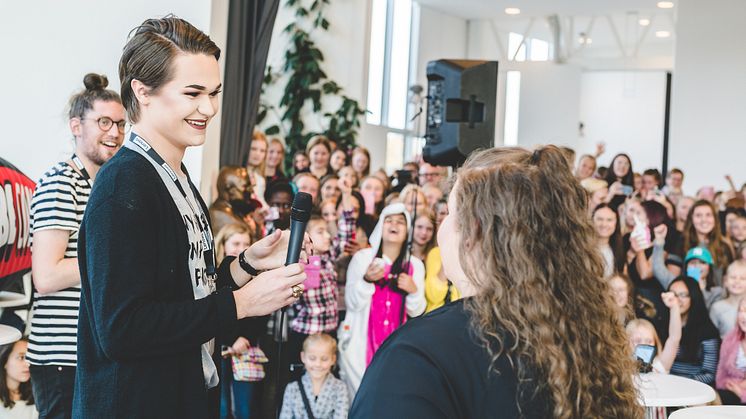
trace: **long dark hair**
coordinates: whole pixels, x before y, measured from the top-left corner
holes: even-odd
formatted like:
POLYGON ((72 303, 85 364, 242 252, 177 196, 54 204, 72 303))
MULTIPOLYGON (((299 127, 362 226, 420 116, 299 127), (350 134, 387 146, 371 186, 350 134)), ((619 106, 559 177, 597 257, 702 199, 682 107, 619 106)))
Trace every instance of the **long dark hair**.
POLYGON ((620 226, 620 218, 615 210, 611 206, 606 203, 602 203, 593 210, 592 219, 597 211, 603 208, 607 208, 613 212, 616 218, 615 229, 609 239, 609 246, 610 246, 614 256, 614 267, 615 273, 621 273, 624 271, 624 267, 626 263, 626 255, 624 249, 622 236, 620 226))
POLYGON ((633 171, 632 162, 629 156, 624 153, 620 153, 615 156, 612 160, 608 168, 605 179, 610 186, 617 181, 621 181, 622 184, 630 186, 634 186, 634 178, 633 171), (614 164, 616 160, 621 157, 623 157, 627 159, 629 163, 629 170, 627 174, 621 178, 618 178, 614 171, 614 164))
MULTIPOLYGON (((392 264, 389 277, 377 282, 382 286, 387 286, 399 293, 406 295, 406 292, 402 290, 398 287, 398 281, 393 279, 397 277, 401 273, 408 273, 410 265, 407 260, 407 255, 408 243, 406 238, 401 246, 397 257, 392 264), (393 278, 390 281, 389 278, 393 278)), ((382 251, 383 247, 382 242, 379 246, 376 257, 381 258, 383 255, 382 251)), ((410 237, 409 230, 412 225, 407 225, 407 237, 410 237)), ((404 215, 402 214, 391 214, 386 217, 398 215, 404 215)), ((385 216, 384 218, 381 222, 385 221, 385 216)), ((383 237, 381 239, 383 243, 383 237)))
POLYGON ((708 207, 713 215, 714 221, 713 229, 707 235, 707 241, 706 246, 712 255, 715 266, 722 268, 726 267, 736 258, 728 239, 723 236, 721 232, 720 221, 717 210, 713 204, 706 200, 698 200, 693 204, 688 213, 683 232, 684 250, 685 254, 688 250, 699 245, 699 241, 697 233, 693 223, 693 215, 696 208, 701 207, 708 207))
POLYGON ((682 334, 679 359, 684 362, 699 363, 699 352, 702 341, 715 338, 719 338, 719 331, 713 324, 710 319, 703 295, 697 282, 693 279, 685 275, 681 275, 672 281, 667 290, 671 292, 671 287, 674 283, 681 282, 686 286, 690 297, 690 306, 687 316, 686 324, 682 330, 682 334))
MULTIPOLYGON (((4 407, 9 408, 14 407, 15 403, 10 396, 10 392, 7 386, 7 375, 5 367, 14 348, 18 342, 28 342, 24 337, 22 339, 16 342, 0 346, 0 401, 2 401, 4 407)), ((19 383, 20 400, 25 401, 29 406, 34 404, 31 381, 19 383)))

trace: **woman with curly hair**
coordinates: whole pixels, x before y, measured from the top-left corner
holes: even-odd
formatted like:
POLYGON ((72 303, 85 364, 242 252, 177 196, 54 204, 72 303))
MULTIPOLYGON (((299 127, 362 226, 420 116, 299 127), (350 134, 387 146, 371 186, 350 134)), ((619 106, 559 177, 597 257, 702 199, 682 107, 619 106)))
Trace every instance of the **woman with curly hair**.
POLYGON ((349 417, 465 418, 498 417, 557 418, 639 418, 643 415, 632 380, 636 369, 623 327, 618 320, 603 277, 603 265, 591 223, 587 215, 587 199, 559 148, 549 145, 532 152, 519 148, 496 148, 474 153, 458 172, 448 203, 450 212, 437 232, 445 273, 465 297, 406 324, 381 347, 365 375, 349 417))

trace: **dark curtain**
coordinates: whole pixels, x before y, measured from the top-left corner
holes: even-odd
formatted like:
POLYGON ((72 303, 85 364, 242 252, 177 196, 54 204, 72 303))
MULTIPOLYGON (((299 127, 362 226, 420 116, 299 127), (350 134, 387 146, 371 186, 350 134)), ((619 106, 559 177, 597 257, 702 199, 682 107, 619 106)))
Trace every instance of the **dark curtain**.
POLYGON ((273 27, 280 0, 230 0, 224 84, 221 125, 220 166, 231 165, 245 165, 250 148, 251 136, 256 120, 261 89, 273 27))

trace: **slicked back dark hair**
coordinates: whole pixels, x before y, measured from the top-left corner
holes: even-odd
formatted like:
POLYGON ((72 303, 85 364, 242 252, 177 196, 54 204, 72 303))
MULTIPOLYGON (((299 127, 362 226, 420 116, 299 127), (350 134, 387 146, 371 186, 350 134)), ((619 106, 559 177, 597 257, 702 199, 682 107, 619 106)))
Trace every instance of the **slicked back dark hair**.
POLYGON ((220 56, 220 50, 214 42, 204 33, 185 20, 176 17, 172 15, 159 19, 148 19, 131 31, 129 39, 124 48, 119 65, 119 77, 121 81, 121 96, 129 118, 132 123, 136 123, 139 119, 139 103, 131 87, 131 81, 137 79, 151 89, 151 93, 155 93, 173 78, 172 62, 179 53, 203 54, 213 56, 218 60, 220 56))

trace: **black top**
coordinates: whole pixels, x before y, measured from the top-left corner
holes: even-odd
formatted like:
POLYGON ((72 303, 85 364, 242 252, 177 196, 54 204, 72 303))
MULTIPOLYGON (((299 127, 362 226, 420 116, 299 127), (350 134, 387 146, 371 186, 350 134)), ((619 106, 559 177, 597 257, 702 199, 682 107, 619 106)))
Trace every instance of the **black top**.
MULTIPOLYGON (((78 359, 73 412, 74 418, 208 418, 208 396, 201 362, 201 344, 215 337, 220 341, 229 341, 237 324, 235 303, 230 287, 235 287, 229 268, 230 257, 218 269, 217 292, 203 299, 195 300, 188 265, 189 242, 179 210, 156 170, 144 157, 124 147, 99 172, 91 194, 80 231, 78 255, 82 286, 78 330, 78 359)), ((207 210, 194 185, 190 184, 205 214, 207 210)))
MULTIPOLYGON (((510 418, 519 417, 516 388, 517 378, 507 356, 501 355, 497 360, 493 372, 489 372, 490 360, 487 352, 471 332, 469 315, 464 306, 464 300, 458 300, 425 315, 409 321, 390 336, 378 351, 364 376, 350 412, 350 418, 499 418, 510 418)), ((522 417, 551 417, 548 403, 534 400, 521 404, 522 417)))

